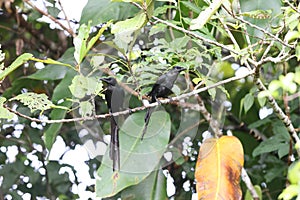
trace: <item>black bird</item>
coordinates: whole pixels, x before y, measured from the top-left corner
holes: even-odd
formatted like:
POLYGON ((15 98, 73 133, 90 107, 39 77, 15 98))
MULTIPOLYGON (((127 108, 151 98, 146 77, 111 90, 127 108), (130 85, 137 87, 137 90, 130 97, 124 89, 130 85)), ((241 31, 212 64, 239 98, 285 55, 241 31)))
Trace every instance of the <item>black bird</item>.
MULTIPOLYGON (((151 99, 150 103, 153 103, 157 101, 159 102, 157 98, 161 97, 166 98, 171 94, 173 93, 172 90, 171 90, 180 72, 185 70, 185 68, 177 66, 171 69, 171 70, 164 74, 159 77, 156 82, 153 86, 151 91, 148 95, 152 98, 151 99)), ((142 136, 142 140, 147 130, 148 122, 149 124, 150 117, 154 109, 153 106, 152 108, 148 108, 144 119, 145 121, 145 126, 143 130, 142 136)))
MULTIPOLYGON (((103 82, 107 83, 106 89, 104 93, 108 108, 110 114, 113 113, 121 111, 123 106, 124 96, 124 91, 118 84, 115 78, 109 77, 107 78, 101 78, 100 80, 105 81, 103 82)), ((120 167, 120 160, 119 139, 119 128, 118 124, 119 118, 118 116, 112 116, 110 117, 111 127, 111 134, 110 147, 110 151, 109 153, 110 157, 113 161, 113 171, 119 171, 120 167)))

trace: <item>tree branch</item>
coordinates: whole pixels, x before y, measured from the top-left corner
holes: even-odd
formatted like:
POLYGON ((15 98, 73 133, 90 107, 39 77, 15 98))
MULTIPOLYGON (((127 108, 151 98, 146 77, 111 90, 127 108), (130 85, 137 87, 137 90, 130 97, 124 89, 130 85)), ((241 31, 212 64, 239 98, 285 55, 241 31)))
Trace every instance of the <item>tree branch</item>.
MULTIPOLYGON (((284 124, 288 130, 291 136, 294 140, 295 146, 299 157, 300 155, 300 150, 299 148, 300 140, 294 127, 291 121, 288 117, 282 110, 272 95, 268 95, 267 97, 269 102, 271 105, 274 111, 278 117, 284 124)), ((260 91, 268 91, 267 89, 262 82, 258 77, 255 77, 254 81, 260 91)))
POLYGON ((268 31, 267 30, 260 27, 245 20, 241 17, 235 15, 226 9, 225 9, 228 14, 234 18, 240 21, 241 22, 245 23, 247 25, 260 31, 279 42, 283 45, 290 48, 294 49, 295 48, 294 46, 289 44, 285 42, 279 38, 272 34, 268 31))
MULTIPOLYGON (((11 112, 19 116, 34 122, 53 124, 54 123, 65 123, 83 121, 90 120, 94 120, 100 118, 107 118, 111 116, 127 115, 128 114, 135 112, 144 110, 147 108, 154 107, 160 104, 169 104, 182 99, 186 99, 197 94, 208 90, 222 85, 233 81, 239 80, 248 76, 252 75, 255 71, 251 71, 248 73, 246 73, 240 76, 230 77, 232 78, 225 79, 214 84, 198 89, 191 92, 180 95, 179 96, 166 99, 162 99, 159 103, 157 102, 152 103, 145 106, 138 107, 131 109, 124 110, 119 112, 102 114, 88 117, 84 117, 68 119, 52 120, 42 120, 37 118, 33 118, 14 110, 6 105, 3 106, 11 112)), ((183 107, 185 106, 191 109, 200 110, 199 105, 197 104, 189 104, 183 103, 185 104, 178 103, 178 105, 182 105, 183 107)))
POLYGON ((73 31, 73 30, 68 28, 64 25, 58 20, 51 15, 49 13, 45 12, 39 8, 34 5, 30 0, 22 0, 25 2, 34 9, 36 10, 43 15, 46 16, 61 27, 61 28, 69 33, 72 37, 76 37, 76 35, 73 31))

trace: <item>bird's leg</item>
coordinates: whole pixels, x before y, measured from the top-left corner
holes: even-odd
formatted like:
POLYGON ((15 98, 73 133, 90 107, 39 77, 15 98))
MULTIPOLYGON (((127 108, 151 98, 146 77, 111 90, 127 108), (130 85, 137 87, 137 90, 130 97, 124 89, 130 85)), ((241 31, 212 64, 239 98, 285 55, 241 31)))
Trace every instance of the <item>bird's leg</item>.
POLYGON ((161 105, 161 104, 160 100, 156 97, 155 96, 155 101, 159 104, 157 105, 161 105))

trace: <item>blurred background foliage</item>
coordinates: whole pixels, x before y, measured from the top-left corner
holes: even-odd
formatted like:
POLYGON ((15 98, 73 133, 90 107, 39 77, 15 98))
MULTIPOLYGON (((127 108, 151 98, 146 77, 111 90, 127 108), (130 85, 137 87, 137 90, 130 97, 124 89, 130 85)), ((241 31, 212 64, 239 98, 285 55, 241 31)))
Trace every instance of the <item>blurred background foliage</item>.
MULTIPOLYGON (((296 160, 292 140, 286 128, 267 102, 266 95, 271 93, 279 105, 286 113, 299 132, 300 117, 299 98, 300 73, 299 58, 299 1, 276 1, 251 0, 229 1, 235 16, 230 15, 226 4, 213 14, 201 29, 192 31, 197 35, 234 49, 239 55, 234 54, 227 49, 208 44, 188 34, 146 17, 156 16, 188 31, 194 19, 208 7, 208 2, 203 0, 191 1, 146 1, 143 5, 138 1, 88 0, 83 9, 80 20, 66 17, 61 2, 54 0, 29 1, 25 0, 0 1, 0 41, 2 53, 6 56, 3 61, 5 68, 23 53, 31 53, 35 58, 44 59, 49 58, 71 66, 65 67, 53 62, 49 64, 29 61, 11 73, 1 83, 0 96, 10 99, 22 93, 31 92, 47 95, 51 103, 71 109, 50 109, 32 112, 28 107, 17 101, 6 101, 6 105, 27 116, 43 119, 62 119, 108 113, 102 94, 103 89, 99 77, 115 74, 118 80, 133 91, 138 92, 137 96, 131 95, 127 90, 128 107, 133 108, 142 106, 141 97, 149 92, 157 77, 177 64, 188 69, 184 75, 180 75, 173 90, 176 95, 185 93, 196 87, 211 85, 240 73, 245 73, 244 61, 248 58, 258 61, 269 57, 271 62, 265 62, 261 67, 261 79, 270 93, 259 92, 251 77, 232 82, 200 94, 206 108, 210 113, 224 115, 221 121, 223 132, 232 131, 242 142, 245 154, 245 168, 254 184, 262 194, 262 199, 276 199, 288 184, 289 165, 296 160), (78 66, 78 57, 74 56, 81 46, 73 41, 76 33, 81 42, 96 36, 99 31, 111 19, 113 24, 112 28, 107 28, 78 66), (221 91, 226 94, 227 111, 216 111, 214 105, 222 104, 216 96, 221 91), (44 15, 51 15, 55 21, 51 21, 44 15), (67 27, 62 29, 58 22, 67 27)), ((106 135, 110 134, 109 121, 101 119, 77 123, 61 123, 47 124, 16 116, 11 119, 1 119, 0 150, 0 199, 57 199, 95 198, 95 181, 104 153, 95 153, 90 150, 108 144, 106 135), (77 158, 72 152, 84 151, 85 146, 88 152, 82 163, 87 172, 88 182, 78 175, 82 169, 73 165, 77 158), (50 159, 49 150, 57 153, 55 159, 50 159), (55 145, 54 141, 63 145, 63 150, 55 145), (90 134, 85 134, 83 130, 87 130, 90 134)), ((198 112, 169 104, 164 107, 170 115, 171 122, 170 145, 167 151, 172 153, 174 162, 164 166, 163 170, 153 172, 137 185, 130 186, 109 199, 156 199, 148 193, 155 190, 156 198, 191 199, 195 191, 194 173, 198 150, 203 138, 203 134, 209 130, 209 123, 205 121, 203 115, 198 112), (149 191, 144 188, 156 188, 149 191)), ((192 104, 197 103, 192 97, 185 101, 192 104)), ((241 182, 244 196, 247 190, 246 186, 241 182)), ((296 185, 297 181, 289 178, 290 183, 296 185)))

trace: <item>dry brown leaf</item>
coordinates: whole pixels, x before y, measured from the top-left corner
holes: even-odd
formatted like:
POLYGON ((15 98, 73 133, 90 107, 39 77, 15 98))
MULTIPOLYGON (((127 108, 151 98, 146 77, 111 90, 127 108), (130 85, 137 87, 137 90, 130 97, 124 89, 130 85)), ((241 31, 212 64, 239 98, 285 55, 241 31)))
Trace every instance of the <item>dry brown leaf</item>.
POLYGON ((224 136, 218 139, 208 139, 201 145, 197 162, 195 175, 197 182, 197 187, 198 199, 209 200, 213 199, 216 200, 238 200, 242 198, 242 194, 239 183, 240 181, 241 170, 244 162, 244 156, 242 144, 240 142, 236 137, 232 136, 224 136))

